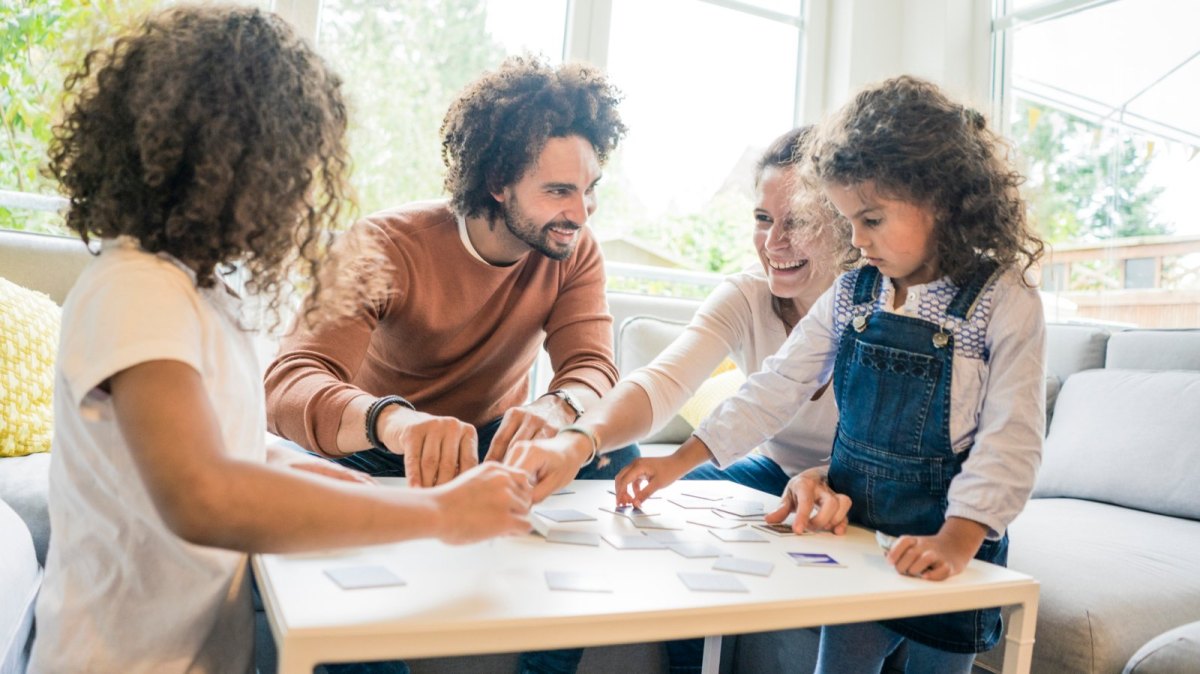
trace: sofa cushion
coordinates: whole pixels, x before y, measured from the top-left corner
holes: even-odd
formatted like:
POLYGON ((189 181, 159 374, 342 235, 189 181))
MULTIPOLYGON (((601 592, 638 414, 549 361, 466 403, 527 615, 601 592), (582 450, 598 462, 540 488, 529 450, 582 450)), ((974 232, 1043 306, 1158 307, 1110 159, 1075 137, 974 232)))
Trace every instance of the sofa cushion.
POLYGON ((1200 370, 1200 330, 1134 330, 1112 334, 1107 343, 1106 367, 1117 369, 1169 370, 1200 370))
POLYGON ((1110 333, 1106 328, 1084 325, 1047 323, 1047 373, 1063 381, 1076 372, 1105 367, 1106 348, 1110 333))
POLYGON ((1200 666, 1200 620, 1170 630, 1149 641, 1131 658, 1122 674, 1176 674, 1181 672, 1194 671, 1200 666))
POLYGON ((0 229, 0 275, 14 283, 46 293, 55 302, 61 304, 80 273, 92 257, 80 239, 72 237, 57 236, 0 229))
MULTIPOLYGON (((648 364, 686 328, 688 321, 667 320, 651 316, 632 316, 623 321, 618 331, 616 353, 617 365, 622 377, 648 364)), ((642 443, 655 444, 680 444, 689 437, 693 429, 692 425, 677 414, 660 430, 644 439, 642 443)))
POLYGON ((25 288, 0 277, 0 456, 20 456, 37 452, 49 451, 52 436, 54 367, 61 313, 59 307, 43 293, 25 288))
POLYGON ((0 500, 8 504, 24 522, 32 539, 37 561, 44 565, 50 534, 50 523, 48 509, 48 486, 51 455, 46 452, 20 457, 0 458, 0 500))
POLYGON ((1067 497, 1088 499, 1167 515, 1200 519, 1200 498, 1196 497, 1200 476, 1200 444, 1196 440, 1196 411, 1200 409, 1200 372, 1155 372, 1104 369, 1081 372, 1067 379, 1058 398, 1051 428, 1045 443, 1042 465, 1033 494, 1037 497, 1067 497))
MULTIPOLYGON (((1150 639, 1175 626, 1200 619, 1200 522, 1170 517, 1076 499, 1033 499, 1010 527, 1009 568, 1034 576, 1041 584, 1032 674, 1055 674, 1119 672, 1134 653, 1150 639)), ((980 664, 997 672, 1003 657, 1003 642, 991 652, 980 655, 980 664)))
POLYGON ((0 500, 0 597, 4 598, 0 603, 0 672, 23 672, 26 665, 27 651, 33 620, 33 606, 41 582, 41 571, 35 556, 29 533, 21 519, 4 502, 0 500))

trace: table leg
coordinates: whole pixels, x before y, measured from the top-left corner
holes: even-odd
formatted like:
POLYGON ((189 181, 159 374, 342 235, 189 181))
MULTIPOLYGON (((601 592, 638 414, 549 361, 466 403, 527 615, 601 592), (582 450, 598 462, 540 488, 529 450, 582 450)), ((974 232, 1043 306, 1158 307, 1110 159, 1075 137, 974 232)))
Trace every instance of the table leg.
POLYGON ((702 663, 701 674, 718 674, 720 670, 721 658, 721 647, 722 637, 719 635, 705 637, 702 663))
POLYGON ((302 654, 293 652, 289 652, 289 649, 282 648, 278 650, 277 674, 311 674, 319 663, 310 657, 306 657, 302 654))
POLYGON ((1010 615, 1002 670, 1003 674, 1028 674, 1031 669, 1033 647, 1035 640, 1036 620, 1038 605, 1038 598, 1036 594, 1025 603, 1016 605, 1010 615))

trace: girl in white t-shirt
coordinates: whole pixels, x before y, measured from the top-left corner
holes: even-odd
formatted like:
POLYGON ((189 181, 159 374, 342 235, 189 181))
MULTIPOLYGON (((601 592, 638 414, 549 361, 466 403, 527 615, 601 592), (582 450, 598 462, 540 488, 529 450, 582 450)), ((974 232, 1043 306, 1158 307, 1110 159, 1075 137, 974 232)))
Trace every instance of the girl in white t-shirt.
POLYGON ((72 98, 51 150, 51 170, 72 202, 66 224, 86 241, 100 239, 99 251, 65 301, 55 384, 55 423, 49 509, 54 535, 36 615, 38 634, 30 663, 33 672, 243 672, 251 670, 253 622, 246 561, 248 552, 287 552, 433 536, 455 544, 527 530, 531 490, 525 473, 493 462, 467 471, 446 485, 421 491, 377 487, 369 478, 293 451, 266 449, 263 385, 242 298, 222 276, 236 262, 269 316, 277 316, 287 279, 297 275, 316 285, 316 300, 301 309, 313 321, 355 301, 331 296, 333 265, 318 260, 346 192, 345 110, 337 76, 277 17, 252 8, 177 8, 149 18, 137 31, 90 55, 66 83, 72 98))

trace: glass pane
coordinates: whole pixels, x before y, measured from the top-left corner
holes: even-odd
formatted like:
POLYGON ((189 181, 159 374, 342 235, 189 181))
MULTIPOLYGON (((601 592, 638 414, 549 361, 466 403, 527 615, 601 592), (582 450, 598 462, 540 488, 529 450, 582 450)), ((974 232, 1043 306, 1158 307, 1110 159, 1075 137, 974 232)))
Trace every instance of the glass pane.
POLYGON ((739 4, 751 5, 774 12, 797 18, 802 18, 803 0, 740 0, 739 4))
POLYGON ((461 88, 511 53, 536 52, 556 64, 561 58, 568 0, 325 0, 322 5, 318 47, 343 78, 351 109, 350 145, 355 167, 353 179, 363 214, 409 201, 443 196, 439 129, 447 108, 461 88))
POLYGON ((1145 327, 1200 327, 1200 219, 1194 216, 1193 194, 1200 181, 1200 116, 1200 53, 1191 29, 1200 22, 1200 4, 1179 0, 1122 0, 1013 31, 1010 134, 1017 144, 1028 180, 1024 188, 1035 223, 1054 248, 1047 262, 1064 268, 1054 281, 1064 284, 1057 305, 1066 308, 1060 318, 1098 320, 1145 327))
MULTIPOLYGON (((608 167, 601 185, 597 232, 602 240, 622 237, 659 255, 658 264, 706 271, 733 272, 751 260, 752 167, 769 142, 794 125, 798 28, 696 0, 614 1, 609 56, 609 74, 625 94, 621 112, 630 132, 608 167)), ((617 255, 610 255, 611 261, 624 261, 617 255)))
MULTIPOLYGON (((98 3, 75 0, 25 0, 15 3, 0 3, 0 112, 0 190, 46 195, 57 194, 55 182, 41 173, 47 161, 47 151, 66 73, 82 60, 86 52, 113 34, 127 30, 151 10, 168 3, 157 0, 116 0, 98 3)), ((65 234, 60 214, 52 212, 0 206, 0 228, 65 234)))

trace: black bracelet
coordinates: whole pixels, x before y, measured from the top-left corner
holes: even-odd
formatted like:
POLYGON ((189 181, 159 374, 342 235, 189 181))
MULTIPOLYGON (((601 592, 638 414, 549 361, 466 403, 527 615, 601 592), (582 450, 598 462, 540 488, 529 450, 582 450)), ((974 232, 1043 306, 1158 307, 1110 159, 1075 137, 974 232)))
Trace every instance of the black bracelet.
POLYGON ((376 430, 378 418, 382 411, 389 405, 401 405, 415 411, 415 407, 403 397, 396 395, 387 395, 379 398, 372 402, 366 413, 365 422, 365 433, 371 448, 383 451, 389 451, 385 445, 379 440, 376 430))

